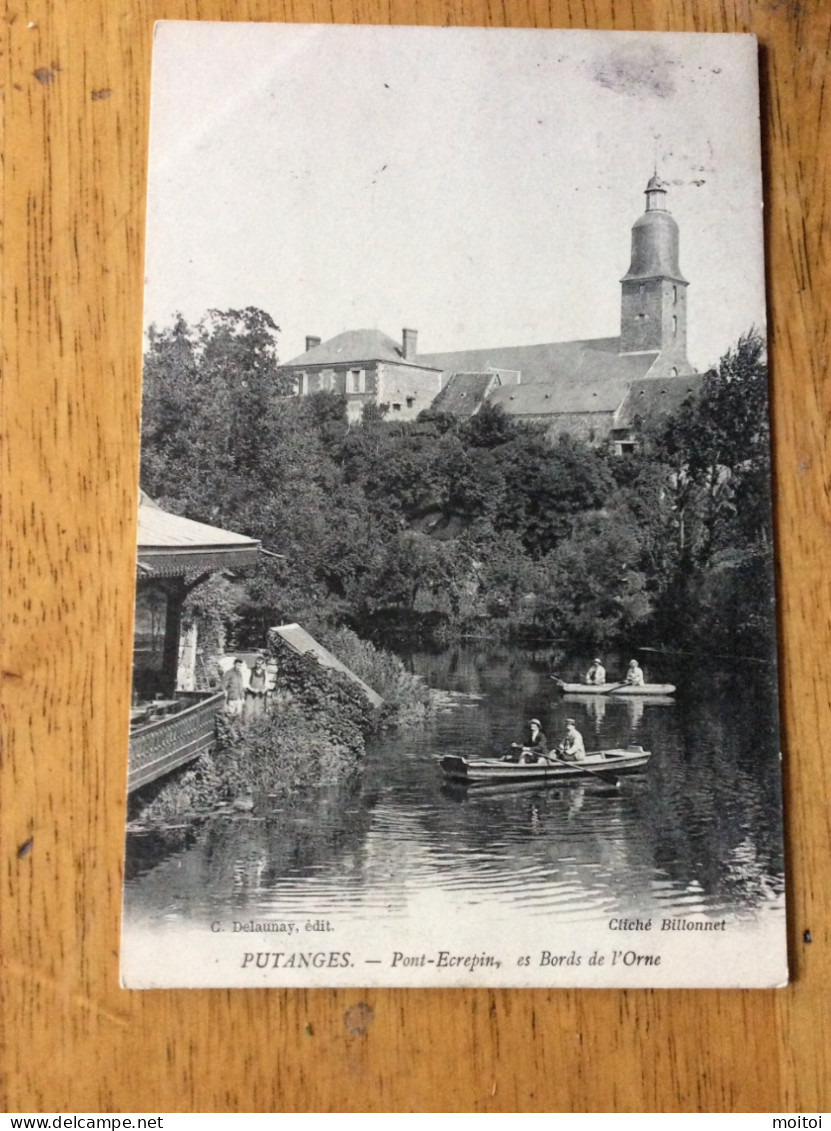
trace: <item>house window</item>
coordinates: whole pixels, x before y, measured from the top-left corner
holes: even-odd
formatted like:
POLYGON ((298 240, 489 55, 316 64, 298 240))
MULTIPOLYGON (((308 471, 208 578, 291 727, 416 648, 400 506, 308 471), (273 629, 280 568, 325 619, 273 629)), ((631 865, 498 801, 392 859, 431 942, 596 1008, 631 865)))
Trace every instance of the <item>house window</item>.
POLYGON ((308 375, 305 371, 297 372, 295 389, 296 395, 302 396, 307 395, 309 391, 308 382, 308 375))
POLYGON ((365 393, 365 371, 362 369, 354 369, 349 371, 348 392, 355 393, 365 393))
POLYGON ((626 455, 634 453, 636 449, 636 442, 626 441, 617 443, 617 449, 618 455, 626 455))
POLYGON ((677 316, 673 315, 672 318, 672 328, 673 336, 677 336, 677 329, 678 321, 677 316))
POLYGON ((406 402, 408 409, 413 409, 415 402, 415 397, 413 396, 406 397, 406 402))
POLYGON ((677 377, 678 375, 678 371, 676 367, 672 367, 670 371, 670 376, 673 377, 677 377))
POLYGON ((678 297, 678 289, 677 285, 673 285, 673 303, 677 305, 678 297))
POLYGON ((392 406, 393 411, 400 411, 402 407, 400 403, 393 403, 392 406))

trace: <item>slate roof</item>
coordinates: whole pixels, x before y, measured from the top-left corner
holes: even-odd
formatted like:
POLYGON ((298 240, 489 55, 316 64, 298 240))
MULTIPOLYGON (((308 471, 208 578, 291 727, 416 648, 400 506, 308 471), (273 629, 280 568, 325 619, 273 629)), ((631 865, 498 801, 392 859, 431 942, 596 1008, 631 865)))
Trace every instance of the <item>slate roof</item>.
POLYGON ((499 379, 494 372, 456 372, 451 375, 448 382, 433 401, 432 408, 455 416, 468 417, 475 414, 484 402, 491 387, 499 379))
POLYGON ((354 364, 360 362, 383 361, 426 368, 431 368, 430 364, 418 359, 407 361, 404 357, 401 345, 385 334, 377 330, 365 329, 343 332, 284 363, 284 367, 342 364, 354 364))
POLYGON ((704 377, 701 373, 692 375, 661 378, 646 378, 634 381, 615 418, 614 428, 632 428, 637 417, 644 420, 675 411, 689 395, 699 392, 704 377))
POLYGON ((658 356, 657 351, 620 355, 620 338, 599 339, 419 355, 419 362, 442 368, 446 372, 502 369, 519 371, 521 384, 494 389, 490 397, 492 403, 501 404, 509 414, 528 415, 599 411, 612 413, 620 406, 632 381, 644 377, 658 356))
POLYGON ((172 514, 164 510, 144 493, 140 491, 137 540, 138 560, 141 570, 152 575, 181 575, 192 570, 217 570, 256 563, 259 557, 260 542, 249 537, 172 514))

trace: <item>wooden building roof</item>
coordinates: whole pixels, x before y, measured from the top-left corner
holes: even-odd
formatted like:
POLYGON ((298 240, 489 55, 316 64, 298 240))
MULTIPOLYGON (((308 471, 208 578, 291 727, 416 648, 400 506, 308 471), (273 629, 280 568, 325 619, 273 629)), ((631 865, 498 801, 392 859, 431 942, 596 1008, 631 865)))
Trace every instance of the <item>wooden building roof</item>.
POLYGON ((139 498, 137 548, 139 572, 152 576, 180 576, 193 571, 215 571, 254 564, 259 560, 260 542, 243 535, 172 514, 164 510, 142 491, 139 498))

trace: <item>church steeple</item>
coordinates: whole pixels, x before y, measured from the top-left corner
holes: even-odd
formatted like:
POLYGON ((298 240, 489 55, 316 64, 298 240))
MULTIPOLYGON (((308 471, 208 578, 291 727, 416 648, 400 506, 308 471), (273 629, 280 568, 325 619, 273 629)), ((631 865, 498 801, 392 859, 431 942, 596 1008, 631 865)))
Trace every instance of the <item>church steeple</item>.
POLYGON ((679 246, 679 228, 666 206, 667 189, 656 173, 650 178, 645 191, 647 209, 632 227, 631 260, 629 269, 622 280, 620 353, 655 351, 661 353, 661 364, 658 369, 666 374, 691 372, 686 353, 686 291, 688 284, 678 266, 679 246))

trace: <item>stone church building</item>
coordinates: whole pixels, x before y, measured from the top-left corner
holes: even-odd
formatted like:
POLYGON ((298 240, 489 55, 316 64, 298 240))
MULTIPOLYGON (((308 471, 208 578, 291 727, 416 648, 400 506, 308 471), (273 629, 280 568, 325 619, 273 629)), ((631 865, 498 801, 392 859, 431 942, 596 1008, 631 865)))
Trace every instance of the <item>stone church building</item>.
POLYGON ((375 330, 348 331, 322 343, 319 338, 306 338, 306 351, 281 367, 294 375, 299 396, 324 389, 345 394, 349 420, 359 420, 365 404, 388 405, 388 419, 413 420, 427 407, 465 417, 475 414, 485 401, 502 406, 507 415, 546 424, 552 437, 566 432, 593 443, 610 442, 619 453, 632 449, 638 421, 675 409, 701 382, 687 358, 687 282, 679 267, 679 228, 666 206, 667 190, 656 174, 646 186, 646 210, 633 226, 629 269, 621 280, 621 316, 619 337, 423 354, 418 354, 416 330, 404 329, 401 344, 375 330))

